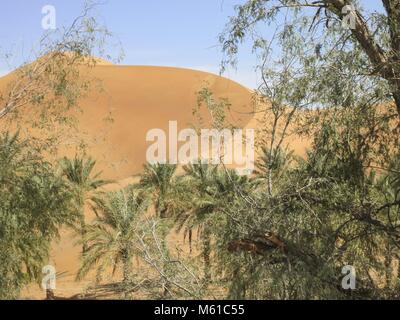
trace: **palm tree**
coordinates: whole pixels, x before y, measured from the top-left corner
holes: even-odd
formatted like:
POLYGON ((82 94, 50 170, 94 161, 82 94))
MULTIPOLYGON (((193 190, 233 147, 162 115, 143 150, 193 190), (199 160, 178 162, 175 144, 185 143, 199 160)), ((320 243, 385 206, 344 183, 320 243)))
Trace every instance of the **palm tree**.
POLYGON ((93 224, 88 226, 85 237, 88 247, 83 259, 82 266, 78 273, 78 279, 81 279, 97 264, 99 273, 111 264, 114 275, 119 263, 122 263, 123 269, 123 283, 125 290, 131 281, 132 273, 132 261, 135 251, 135 242, 136 232, 140 226, 141 217, 147 210, 149 206, 148 198, 143 196, 133 185, 124 190, 108 194, 102 199, 96 199, 93 207, 98 217, 93 224))
MULTIPOLYGON (((98 197, 99 193, 98 189, 103 186, 110 183, 110 181, 99 179, 101 172, 93 175, 93 171, 96 161, 91 158, 87 158, 75 156, 74 159, 63 158, 60 162, 61 173, 66 179, 72 192, 74 200, 74 212, 77 216, 79 221, 79 229, 82 239, 84 239, 86 227, 85 217, 84 213, 85 205, 88 201, 93 201, 98 197)), ((82 250, 85 254, 87 247, 84 241, 82 250)))
MULTIPOLYGON (((146 165, 139 184, 140 188, 145 191, 151 193, 155 207, 156 215, 168 222, 167 218, 171 216, 175 210, 177 202, 177 196, 175 186, 176 186, 174 178, 177 166, 173 164, 158 164, 148 164, 146 165)), ((163 272, 167 274, 168 268, 168 264, 169 252, 166 238, 168 234, 168 228, 164 228, 163 238, 161 243, 163 252, 166 256, 164 260, 163 268, 163 272)), ((167 282, 163 284, 164 289, 163 291, 165 297, 167 295, 169 290, 167 282)))
POLYGON ((211 229, 209 221, 210 215, 215 209, 219 196, 215 192, 214 180, 218 170, 217 166, 211 166, 207 164, 191 164, 184 167, 185 175, 181 182, 185 187, 184 187, 190 194, 187 211, 182 211, 177 215, 178 229, 179 230, 184 226, 186 226, 186 233, 189 233, 189 242, 191 242, 192 229, 196 228, 201 236, 202 249, 202 253, 204 264, 204 281, 206 285, 211 279, 211 263, 210 259, 211 251, 211 229))
POLYGON ((141 177, 140 183, 139 184, 141 188, 151 193, 155 204, 155 208, 157 216, 162 218, 166 218, 170 212, 171 207, 172 203, 170 201, 172 197, 169 197, 173 191, 174 187, 174 176, 177 166, 172 164, 147 164, 141 177))
POLYGON ((187 205, 187 211, 182 211, 177 215, 178 229, 179 230, 185 227, 190 239, 193 228, 197 228, 201 236, 202 250, 202 254, 204 266, 204 284, 207 285, 211 280, 211 257, 212 219, 213 215, 220 211, 224 206, 229 205, 231 197, 240 189, 245 188, 250 184, 248 177, 242 176, 238 176, 234 170, 221 170, 216 166, 200 163, 202 164, 191 164, 184 167, 185 175, 182 180, 183 188, 190 192, 189 201, 187 205))

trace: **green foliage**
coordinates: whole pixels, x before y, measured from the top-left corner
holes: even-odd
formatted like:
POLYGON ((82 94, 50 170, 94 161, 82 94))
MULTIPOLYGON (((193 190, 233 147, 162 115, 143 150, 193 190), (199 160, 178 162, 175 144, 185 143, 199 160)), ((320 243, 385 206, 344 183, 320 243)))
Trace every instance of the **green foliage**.
MULTIPOLYGON (((81 235, 84 239, 86 226, 85 217, 85 204, 95 201, 101 196, 101 191, 97 190, 107 184, 111 183, 111 181, 100 179, 101 172, 94 174, 93 170, 96 164, 96 161, 89 157, 89 158, 75 156, 74 159, 63 158, 59 163, 61 176, 64 177, 66 182, 70 188, 73 200, 74 214, 77 218, 77 222, 72 225, 81 235)), ((83 252, 86 252, 86 246, 83 241, 83 252)))
POLYGON ((55 172, 53 167, 32 149, 28 141, 21 140, 17 134, 6 133, 0 136, 0 252, 1 259, 0 270, 0 298, 5 299, 18 297, 20 289, 31 281, 37 280, 41 278, 42 269, 48 262, 50 245, 52 240, 58 237, 58 230, 63 224, 70 223, 74 217, 70 214, 71 200, 70 192, 68 188, 55 172))
POLYGON ((212 280, 212 252, 214 232, 220 232, 219 228, 224 228, 219 219, 220 215, 225 208, 225 204, 230 200, 240 186, 244 186, 250 188, 251 184, 247 178, 238 176, 234 170, 222 170, 217 166, 205 164, 191 164, 184 167, 185 173, 178 182, 186 192, 183 194, 179 194, 179 201, 184 203, 183 210, 177 213, 176 218, 177 229, 180 230, 184 227, 185 235, 189 235, 189 241, 191 246, 192 235, 193 229, 196 229, 200 239, 203 264, 203 281, 206 288, 212 280))
POLYGON ((229 125, 226 120, 226 112, 230 110, 231 105, 228 100, 224 98, 219 98, 216 102, 213 92, 207 87, 203 87, 197 94, 197 103, 196 107, 192 110, 193 115, 198 122, 198 127, 204 128, 205 124, 205 120, 201 113, 203 107, 205 107, 206 114, 209 114, 211 119, 211 127, 219 130, 225 128, 226 125, 229 125))
POLYGON ((94 209, 98 217, 92 224, 88 226, 85 238, 88 244, 88 250, 84 253, 82 265, 77 278, 82 279, 92 268, 97 268, 97 279, 101 279, 103 273, 111 268, 113 276, 120 265, 122 268, 123 281, 113 288, 114 292, 123 293, 125 298, 130 298, 134 292, 150 298, 161 298, 198 297, 201 290, 200 282, 196 275, 196 269, 190 262, 182 256, 182 249, 176 246, 176 251, 169 247, 166 239, 171 227, 170 219, 148 216, 148 210, 151 200, 138 185, 133 185, 123 190, 108 194, 101 199, 95 201, 94 209), (139 265, 135 273, 132 261, 135 256, 139 265))
POLYGON ((167 164, 147 164, 141 177, 140 183, 140 187, 150 193, 151 193, 155 204, 156 213, 158 217, 167 218, 173 208, 174 203, 171 200, 171 193, 174 189, 172 186, 174 182, 174 174, 176 170, 177 165, 167 164))
MULTIPOLYGON (((363 166, 364 161, 368 160, 363 153, 357 153, 357 130, 346 136, 335 124, 325 124, 315 139, 315 143, 306 160, 299 160, 290 166, 276 166, 273 174, 280 177, 273 195, 268 197, 262 182, 254 193, 236 192, 226 205, 223 227, 214 233, 218 238, 219 264, 230 286, 230 298, 272 299, 334 299, 363 298, 395 298, 399 283, 396 262, 399 253, 400 227, 399 205, 396 182, 398 178, 398 171, 389 168, 383 172, 378 173, 363 166), (349 292, 341 289, 341 267, 351 264, 357 269, 357 290, 349 292)), ((262 180, 264 175, 261 170, 258 174, 262 180)), ((367 155, 374 157, 369 149, 367 155)))
POLYGON ((128 285, 132 278, 132 259, 135 253, 135 246, 136 238, 142 215, 146 212, 149 205, 149 200, 141 196, 138 191, 131 187, 130 188, 106 195, 103 199, 95 199, 94 209, 98 217, 91 225, 87 226, 84 240, 88 245, 87 249, 83 256, 83 264, 78 274, 78 278, 83 278, 94 266, 98 267, 98 272, 102 272, 108 267, 112 267, 114 273, 121 262, 123 266, 123 273, 124 285, 128 285))
POLYGON ((223 62, 223 69, 230 63, 235 64, 240 45, 247 40, 253 41, 253 47, 260 60, 258 68, 262 82, 257 91, 260 100, 267 106, 266 115, 272 115, 271 120, 264 123, 266 137, 262 144, 263 152, 256 174, 256 189, 246 193, 239 188, 225 204, 219 228, 212 233, 217 237, 217 254, 222 273, 229 286, 229 298, 319 299, 378 298, 396 298, 399 284, 399 272, 398 268, 400 231, 398 192, 398 178, 400 90, 398 79, 399 56, 392 53, 398 51, 399 30, 395 21, 399 21, 398 1, 383 1, 384 13, 366 14, 357 1, 337 1, 325 0, 311 5, 302 1, 292 0, 275 1, 249 0, 238 6, 220 39, 226 58, 223 62), (313 138, 313 145, 305 159, 294 158, 284 151, 283 139, 294 132, 313 138), (357 269, 357 290, 347 291, 341 288, 341 267, 352 264, 357 269), (353 29, 343 28, 343 6, 349 3, 356 4, 355 25, 353 29), (256 26, 264 24, 277 26, 275 33, 263 35, 256 26))

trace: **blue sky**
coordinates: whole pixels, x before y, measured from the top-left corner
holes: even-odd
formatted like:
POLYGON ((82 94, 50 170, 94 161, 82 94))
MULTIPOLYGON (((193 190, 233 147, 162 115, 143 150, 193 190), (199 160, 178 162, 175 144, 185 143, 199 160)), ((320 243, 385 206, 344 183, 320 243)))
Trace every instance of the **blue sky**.
MULTIPOLYGON (((122 63, 133 65, 156 65, 185 67, 218 73, 221 59, 221 50, 218 44, 218 37, 229 17, 234 14, 234 5, 245 2, 242 0, 103 0, 104 4, 97 9, 98 14, 107 26, 116 36, 120 40, 125 53, 125 58, 122 63)), ((55 5, 57 16, 57 25, 68 25, 81 11, 84 0, 1 0, 0 9, 0 47, 1 53, 12 51, 19 57, 27 55, 44 31, 41 27, 41 21, 43 16, 41 12, 43 5, 55 5)), ((248 47, 244 45, 239 57, 239 64, 237 70, 229 70, 224 75, 252 88, 256 86, 257 76, 254 70, 256 60, 248 47)), ((362 0, 368 7, 375 8, 380 0, 362 0)), ((9 67, 0 60, 0 75, 8 71, 9 67)), ((20 62, 18 59, 10 62, 16 67, 20 62)))

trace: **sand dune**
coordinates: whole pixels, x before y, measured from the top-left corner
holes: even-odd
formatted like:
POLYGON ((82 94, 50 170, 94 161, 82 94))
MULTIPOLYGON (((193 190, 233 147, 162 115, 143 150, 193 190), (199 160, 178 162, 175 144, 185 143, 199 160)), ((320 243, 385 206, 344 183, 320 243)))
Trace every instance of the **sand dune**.
MULTIPOLYGON (((100 92, 95 89, 81 102, 82 114, 79 114, 79 130, 89 141, 88 153, 97 159, 99 168, 103 169, 104 177, 108 179, 123 179, 140 172, 145 161, 146 148, 152 143, 146 142, 146 133, 153 128, 158 128, 167 131, 169 121, 177 121, 179 129, 188 128, 194 124, 192 110, 197 104, 198 91, 207 86, 214 94, 216 98, 227 98, 232 105, 232 110, 229 114, 229 120, 240 127, 245 125, 251 119, 251 92, 246 88, 230 80, 208 73, 193 70, 164 67, 136 66, 119 66, 110 64, 100 63, 90 70, 92 76, 100 81, 100 92), (106 121, 107 116, 114 122, 106 121)), ((11 79, 12 75, 0 78, 0 90, 11 79)), ((71 155, 75 152, 75 148, 64 149, 61 153, 71 155)))
MULTIPOLYGON (((240 126, 244 125, 249 121, 251 116, 243 113, 251 111, 251 94, 249 90, 229 80, 211 74, 190 70, 171 68, 149 67, 138 67, 100 66, 96 69, 96 76, 103 80, 106 91, 94 104, 88 104, 81 119, 81 125, 87 132, 90 137, 100 131, 103 124, 102 117, 110 110, 114 123, 103 131, 104 141, 98 141, 89 152, 100 161, 107 178, 121 179, 133 174, 139 173, 145 160, 145 152, 149 145, 146 141, 146 134, 150 129, 159 128, 167 132, 168 122, 177 120, 180 129, 190 127, 194 122, 192 111, 197 103, 197 92, 207 85, 217 97, 227 98, 232 104, 234 110, 231 114, 231 120, 240 126)), ((92 101, 93 97, 89 97, 87 101, 92 101)))

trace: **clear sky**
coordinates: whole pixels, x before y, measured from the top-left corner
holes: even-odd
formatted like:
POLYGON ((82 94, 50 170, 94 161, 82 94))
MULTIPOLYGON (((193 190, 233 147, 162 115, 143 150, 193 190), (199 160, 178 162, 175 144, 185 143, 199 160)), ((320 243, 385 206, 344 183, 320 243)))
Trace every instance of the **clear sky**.
MULTIPOLYGON (((218 45, 218 37, 229 17, 234 14, 234 6, 244 2, 244 0, 103 0, 104 4, 97 8, 97 12, 108 28, 120 40, 125 53, 124 64, 137 65, 155 65, 185 67, 218 73, 222 56, 221 49, 218 45)), ((44 31, 41 26, 42 15, 41 11, 43 6, 52 5, 56 8, 57 20, 57 25, 68 25, 81 11, 84 0, 1 0, 0 9, 0 47, 1 53, 12 51, 18 56, 28 55, 29 51, 44 31)), ((229 70, 224 75, 237 81, 251 88, 255 88, 257 76, 254 71, 256 60, 249 47, 244 46, 239 57, 239 64, 237 70, 229 70)), ((376 8, 381 0, 362 0, 370 8, 376 8)), ((9 67, 0 61, 0 74, 7 72, 9 67)), ((21 62, 17 60, 12 62, 16 66, 21 62)))

